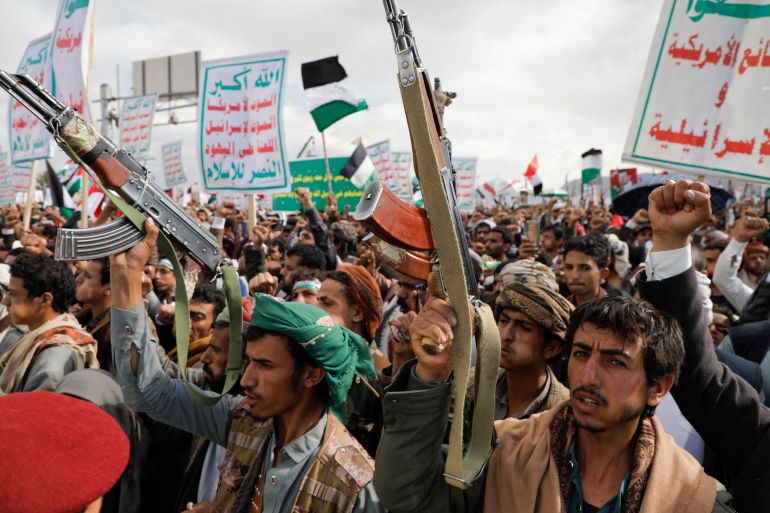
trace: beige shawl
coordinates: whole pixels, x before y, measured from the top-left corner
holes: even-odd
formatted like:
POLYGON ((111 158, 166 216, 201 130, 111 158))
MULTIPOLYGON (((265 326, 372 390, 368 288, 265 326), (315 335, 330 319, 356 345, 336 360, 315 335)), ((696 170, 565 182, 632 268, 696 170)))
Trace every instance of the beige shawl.
MULTIPOLYGON (((559 406, 525 420, 507 419, 494 423, 500 441, 490 459, 485 492, 484 513, 522 512, 545 513, 564 512, 561 499, 558 472, 551 450, 550 425, 562 409, 559 406)), ((712 511, 716 495, 716 481, 705 474, 699 463, 685 451, 665 432, 657 419, 653 416, 651 421, 655 437, 655 450, 648 479, 641 506, 640 513, 708 513, 712 511)))
POLYGON ((3 371, 0 375, 0 394, 20 391, 23 386, 24 379, 34 359, 42 349, 51 345, 60 345, 69 347, 80 355, 87 368, 98 368, 98 362, 96 356, 96 342, 80 325, 73 315, 64 313, 22 336, 0 359, 0 363, 3 367, 3 371))

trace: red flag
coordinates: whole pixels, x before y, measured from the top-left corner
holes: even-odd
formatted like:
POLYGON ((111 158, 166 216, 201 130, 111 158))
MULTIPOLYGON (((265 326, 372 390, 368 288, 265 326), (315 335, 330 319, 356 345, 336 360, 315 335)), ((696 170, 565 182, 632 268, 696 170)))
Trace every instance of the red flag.
POLYGON ((524 175, 529 181, 532 184, 533 188, 534 195, 537 196, 541 193, 543 184, 541 179, 537 172, 539 167, 537 156, 535 155, 528 166, 526 171, 525 171, 524 175))
POLYGON ((97 218, 101 214, 103 203, 106 198, 97 184, 92 182, 89 191, 87 200, 88 202, 88 206, 87 213, 90 218, 97 218))
POLYGON ((535 174, 536 176, 539 166, 538 162, 536 154, 532 159, 523 175, 530 180, 535 174))

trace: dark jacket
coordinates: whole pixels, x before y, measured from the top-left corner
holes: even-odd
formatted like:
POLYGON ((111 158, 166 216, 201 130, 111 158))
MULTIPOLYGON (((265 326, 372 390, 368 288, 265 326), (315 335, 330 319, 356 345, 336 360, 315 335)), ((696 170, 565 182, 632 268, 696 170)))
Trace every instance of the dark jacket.
POLYGON ((128 408, 124 401, 121 387, 109 373, 100 369, 84 369, 67 374, 54 391, 93 403, 107 413, 116 421, 130 441, 129 461, 120 478, 103 497, 102 501, 101 513, 137 513, 147 511, 146 504, 151 503, 151 498, 145 496, 145 504, 143 505, 140 485, 142 477, 143 462, 146 455, 146 447, 142 442, 142 428, 135 413, 128 408))
POLYGON ((190 459, 183 475, 179 488, 175 510, 180 512, 185 510, 189 502, 197 503, 198 489, 206 454, 210 443, 215 443, 198 436, 193 436, 190 449, 190 459))
POLYGON ((762 320, 764 321, 751 322, 728 328, 728 332, 734 349, 736 354, 750 361, 757 363, 761 363, 770 348, 770 320, 762 320))
POLYGON ((304 212, 307 219, 309 229, 313 234, 315 241, 315 245, 324 252, 326 259, 327 270, 334 270, 337 266, 337 256, 336 249, 329 236, 329 232, 328 228, 321 217, 317 209, 313 208, 304 212))
POLYGON ((734 498, 734 504, 738 511, 753 512, 770 511, 770 410, 762 405, 754 389, 717 360, 701 302, 694 299, 698 297, 697 283, 694 272, 692 268, 683 273, 662 281, 639 280, 640 296, 678 320, 683 330, 685 347, 685 359, 677 385, 673 387, 672 394, 682 412, 723 464, 727 472, 725 485, 734 498))
POLYGON ((77 314, 76 318, 80 323, 91 335, 97 342, 97 359, 99 362, 100 368, 112 374, 113 372, 111 345, 110 341, 111 339, 111 310, 109 307, 99 315, 94 317, 90 308, 89 308, 77 314))
POLYGON ((763 277, 750 298, 748 302, 740 313, 740 324, 756 322, 766 320, 770 317, 770 284, 763 277))
POLYGON ((631 266, 631 269, 634 269, 644 262, 646 257, 645 248, 634 243, 631 241, 634 237, 634 230, 623 225, 616 233, 620 240, 628 244, 629 252, 629 262, 631 266))

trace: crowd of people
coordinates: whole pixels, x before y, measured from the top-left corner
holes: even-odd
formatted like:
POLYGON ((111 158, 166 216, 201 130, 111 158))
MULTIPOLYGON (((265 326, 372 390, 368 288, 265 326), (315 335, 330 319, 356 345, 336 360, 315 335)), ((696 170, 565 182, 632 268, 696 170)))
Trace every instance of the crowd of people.
MULTIPOLYGON (((302 209, 294 215, 260 209, 255 226, 232 204, 186 206, 188 213, 216 236, 223 255, 237 263, 241 288, 243 367, 235 386, 225 391, 232 322, 221 280, 179 253, 188 277, 190 319, 187 369, 181 369, 176 346, 176 281, 171 258, 156 249, 157 227, 148 220, 145 239, 130 250, 107 258, 70 264, 53 260, 56 228, 68 222, 54 210, 34 209, 30 230, 24 230, 18 207, 4 208, 0 263, 0 451, 20 466, 3 465, 0 511, 207 512, 651 512, 768 511, 770 507, 770 436, 770 276, 767 271, 769 225, 757 200, 735 201, 726 212, 712 214, 707 185, 680 179, 653 190, 648 207, 625 219, 600 204, 582 208, 556 198, 533 205, 481 207, 462 218, 481 300, 493 307, 502 346, 494 399, 495 443, 482 473, 466 490, 449 486, 442 476, 454 394, 465 393, 468 419, 476 401, 475 389, 453 390, 452 350, 428 353, 417 340, 451 341, 456 318, 447 300, 432 294, 428 280, 401 273, 396 263, 382 255, 369 229, 331 199, 320 212, 306 188, 295 190, 302 209), (69 466, 57 463, 44 473, 34 469, 58 451, 78 469, 76 480, 69 466), (189 392, 191 387, 220 400, 206 406, 189 392), (63 419, 50 425, 51 414, 63 419)), ((117 212, 108 206, 96 223, 108 222, 117 212)))

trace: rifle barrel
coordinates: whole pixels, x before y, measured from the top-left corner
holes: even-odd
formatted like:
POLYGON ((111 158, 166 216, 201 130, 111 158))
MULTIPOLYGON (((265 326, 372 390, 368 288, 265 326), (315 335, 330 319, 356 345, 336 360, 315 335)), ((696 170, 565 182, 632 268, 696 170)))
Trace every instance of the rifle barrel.
POLYGON ((66 107, 57 100, 48 94, 29 77, 20 75, 10 74, 0 69, 0 87, 9 93, 12 97, 23 105, 47 126, 51 120, 60 114, 66 107))

